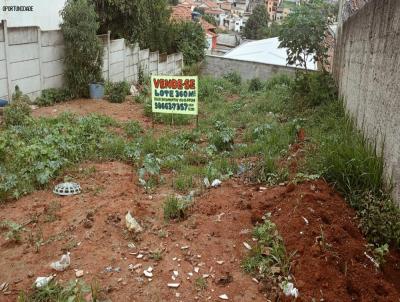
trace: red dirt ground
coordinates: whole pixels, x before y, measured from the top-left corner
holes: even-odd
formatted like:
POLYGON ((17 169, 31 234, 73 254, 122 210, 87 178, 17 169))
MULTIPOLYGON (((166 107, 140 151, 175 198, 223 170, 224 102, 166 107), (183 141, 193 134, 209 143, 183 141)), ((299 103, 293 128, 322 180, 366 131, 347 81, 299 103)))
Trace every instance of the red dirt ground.
POLYGON ((33 110, 33 116, 37 117, 41 116, 43 117, 56 116, 64 112, 69 112, 80 115, 86 115, 92 113, 102 114, 107 115, 119 121, 138 120, 143 121, 151 126, 151 118, 143 118, 144 114, 143 105, 128 101, 121 103, 111 103, 105 100, 81 99, 77 99, 66 102, 59 103, 49 107, 41 107, 33 110))
MULTIPOLYGON (((323 181, 307 182, 296 185, 292 184, 263 188, 245 184, 240 178, 224 182, 220 188, 207 190, 197 197, 187 220, 168 224, 164 222, 162 205, 166 197, 174 192, 168 183, 151 194, 146 194, 138 184, 136 173, 131 166, 117 162, 92 163, 88 162, 63 175, 80 183, 83 189, 82 194, 71 197, 58 197, 51 192, 52 186, 64 179, 58 178, 47 188, 24 197, 17 201, 0 205, 0 220, 9 219, 26 224, 22 244, 13 244, 0 237, 0 284, 7 281, 11 286, 6 294, 0 293, 0 301, 15 301, 19 291, 30 289, 36 277, 54 274, 49 264, 60 257, 68 249, 71 253, 72 266, 64 272, 57 274, 56 280, 65 281, 76 278, 74 269, 84 269, 83 279, 88 283, 96 280, 106 296, 113 301, 221 301, 218 296, 226 293, 231 301, 290 301, 282 297, 273 297, 267 289, 252 280, 251 276, 244 273, 240 263, 248 253, 242 242, 253 244, 250 231, 266 212, 271 212, 271 216, 284 240, 288 253, 296 252, 292 262, 292 271, 300 296, 296 301, 400 301, 400 254, 395 252, 390 253, 382 272, 376 270, 370 260, 365 256, 366 242, 358 229, 354 211, 348 207, 342 197, 323 181), (130 210, 146 230, 134 241, 125 230, 125 213, 130 210), (207 273, 207 288, 199 291, 195 287, 195 279, 207 273), (150 281, 143 275, 143 269, 153 266, 154 277, 150 281), (162 260, 150 259, 151 251, 162 251, 162 260), (168 282, 180 282, 180 287, 174 290, 166 286, 168 282), (107 266, 122 268, 120 272, 104 272, 107 266), (128 270, 129 264, 143 264, 138 271, 128 270), (232 277, 226 286, 219 283, 228 274, 232 277), (174 269, 180 273, 176 281, 171 280, 174 269), (42 244, 37 251, 34 243, 39 241, 42 237, 42 244), (138 253, 145 255, 141 260, 136 258, 138 253), (194 267, 199 267, 199 274, 194 271, 194 267)), ((35 116, 52 116, 68 110, 81 115, 93 112, 107 114, 120 121, 131 119, 139 120, 144 126, 151 127, 151 121, 143 116, 142 106, 134 103, 112 104, 105 101, 77 100, 33 111, 35 116)))
POLYGON ((294 185, 271 187, 261 191, 257 187, 244 185, 238 179, 223 183, 221 188, 206 191, 197 199, 188 219, 179 223, 164 224, 162 214, 162 203, 172 191, 167 187, 161 188, 151 196, 146 194, 137 185, 137 177, 130 166, 116 162, 104 163, 87 163, 67 175, 82 184, 83 193, 73 197, 59 197, 53 194, 50 189, 36 192, 15 202, 2 205, 0 209, 0 219, 10 219, 20 222, 35 221, 27 225, 22 245, 14 245, 0 238, 1 282, 10 282, 10 294, 0 297, 0 301, 15 301, 18 291, 30 288, 36 276, 46 276, 54 273, 49 266, 50 262, 58 259, 64 250, 69 249, 71 253, 72 265, 67 271, 57 274, 57 280, 69 280, 75 277, 74 269, 83 269, 85 273, 83 279, 89 283, 96 279, 111 301, 218 301, 218 296, 225 293, 233 301, 267 301, 262 288, 243 272, 240 263, 247 253, 243 245, 244 240, 252 245, 250 230, 265 212, 272 212, 272 218, 284 240, 289 253, 297 251, 292 264, 295 282, 300 292, 299 301, 356 301, 399 301, 399 277, 399 255, 391 254, 391 278, 377 271, 364 254, 366 243, 356 226, 353 211, 347 207, 342 198, 322 181, 294 185), (128 248, 131 241, 126 234, 124 216, 129 209, 146 229, 135 243, 136 248, 128 248), (41 232, 44 240, 54 239, 41 246, 38 253, 28 239, 41 232), (195 290, 195 279, 202 274, 209 274, 207 289, 200 291, 195 290), (171 278, 173 269, 180 271, 176 281, 182 285, 177 289, 167 288, 167 282, 174 282, 171 278), (228 272, 233 278, 232 282, 224 286, 217 284, 217 280, 228 272), (163 249, 163 258, 159 261, 149 259, 149 252, 163 249), (143 268, 154 267, 152 282, 143 277, 143 268), (318 244, 316 238, 321 235, 321 228, 326 239, 325 249, 318 244), (55 213, 49 212, 51 201, 57 201, 61 206, 55 213), (109 265, 121 268, 121 272, 105 273, 104 269, 109 265), (128 270, 129 264, 143 264, 138 272, 128 270), (94 223, 87 225, 86 218, 89 212, 93 213, 94 223), (139 253, 145 255, 143 259, 138 259, 131 253, 139 253), (194 272, 194 267, 199 267, 199 273, 194 272), (225 261, 221 266, 215 261, 225 261), (160 236, 160 230, 168 237, 160 236), (51 213, 55 220, 49 219, 51 213), (302 217, 309 221, 307 225, 302 217))
MULTIPOLYGON (((76 99, 67 102, 59 103, 49 107, 42 107, 34 109, 32 115, 35 117, 55 117, 62 113, 67 112, 79 115, 87 115, 93 113, 105 115, 109 116, 118 121, 123 122, 134 120, 138 121, 144 129, 154 128, 156 135, 161 130, 163 130, 167 126, 155 123, 153 125, 151 118, 146 117, 144 114, 143 104, 136 103, 133 101, 126 101, 122 103, 111 103, 106 100, 80 99, 76 99)), ((183 126, 175 125, 172 127, 176 130, 184 128, 193 128, 195 124, 194 118, 192 124, 183 126)))

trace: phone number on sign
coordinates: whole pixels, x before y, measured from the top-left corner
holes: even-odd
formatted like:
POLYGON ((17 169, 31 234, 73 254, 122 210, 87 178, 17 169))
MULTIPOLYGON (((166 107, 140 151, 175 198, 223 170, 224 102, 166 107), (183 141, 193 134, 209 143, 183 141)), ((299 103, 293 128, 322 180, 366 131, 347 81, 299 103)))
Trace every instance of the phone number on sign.
POLYGON ((155 102, 155 109, 170 110, 188 111, 189 105, 186 103, 178 103, 160 102, 155 102))

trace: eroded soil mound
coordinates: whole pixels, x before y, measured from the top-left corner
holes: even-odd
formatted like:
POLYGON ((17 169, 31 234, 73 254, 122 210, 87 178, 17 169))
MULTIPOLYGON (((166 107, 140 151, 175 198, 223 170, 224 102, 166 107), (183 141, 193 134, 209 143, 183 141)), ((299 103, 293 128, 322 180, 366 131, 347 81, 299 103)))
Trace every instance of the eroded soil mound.
POLYGON ((71 197, 59 197, 51 193, 51 187, 24 197, 15 202, 2 205, 0 211, 0 220, 9 219, 26 224, 21 244, 13 244, 0 237, 0 283, 7 281, 10 285, 6 296, 0 293, 0 301, 15 301, 19 291, 29 289, 37 276, 47 276, 54 273, 49 266, 50 262, 58 259, 66 249, 71 252, 72 266, 64 272, 58 273, 56 279, 66 281, 76 278, 74 269, 84 271, 83 279, 88 283, 97 280, 105 295, 113 301, 218 301, 220 295, 226 294, 230 301, 267 301, 268 291, 242 271, 241 262, 248 253, 242 242, 253 244, 250 231, 266 212, 272 212, 271 216, 284 240, 288 253, 297 252, 292 260, 292 270, 300 295, 299 301, 379 301, 398 301, 399 275, 399 256, 393 253, 384 269, 390 272, 389 277, 377 271, 365 254, 366 242, 358 230, 354 212, 349 208, 341 197, 322 181, 308 182, 302 184, 262 188, 244 185, 238 180, 225 181, 220 188, 205 191, 196 198, 188 219, 181 222, 164 223, 162 205, 166 197, 174 192, 168 183, 151 194, 147 194, 137 185, 138 179, 131 166, 120 163, 87 163, 66 175, 82 184, 83 194, 71 197), (130 210, 146 230, 137 238, 133 238, 125 230, 125 213, 130 210), (153 278, 144 277, 142 270, 152 267, 153 278), (179 283, 179 289, 168 288, 167 283, 179 283))

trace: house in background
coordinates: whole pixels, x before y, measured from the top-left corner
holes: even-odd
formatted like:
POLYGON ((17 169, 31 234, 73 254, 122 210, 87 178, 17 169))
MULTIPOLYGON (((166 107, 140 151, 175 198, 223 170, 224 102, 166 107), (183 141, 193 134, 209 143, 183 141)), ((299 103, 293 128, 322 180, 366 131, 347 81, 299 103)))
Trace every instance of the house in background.
POLYGON ((171 19, 179 21, 185 21, 200 22, 201 25, 205 33, 206 38, 207 42, 207 50, 211 51, 216 48, 217 42, 216 26, 213 25, 201 18, 198 20, 195 18, 193 10, 188 4, 183 3, 176 6, 172 6, 171 19))
MULTIPOLYGON (((293 65, 287 65, 287 49, 278 47, 280 43, 278 37, 274 38, 266 39, 254 41, 247 41, 223 55, 224 58, 239 60, 243 61, 254 62, 273 65, 284 66, 302 69, 304 69, 304 67, 293 65)), ((311 53, 307 62, 307 70, 317 70, 317 65, 313 58, 314 57, 311 53)))

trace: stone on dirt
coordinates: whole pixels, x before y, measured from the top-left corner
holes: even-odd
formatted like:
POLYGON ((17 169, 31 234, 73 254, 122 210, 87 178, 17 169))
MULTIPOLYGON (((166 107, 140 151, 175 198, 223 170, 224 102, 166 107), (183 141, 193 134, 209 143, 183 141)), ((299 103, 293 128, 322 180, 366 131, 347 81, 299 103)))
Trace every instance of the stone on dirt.
POLYGON ((77 270, 75 273, 76 277, 79 278, 83 276, 84 275, 84 271, 82 270, 77 270))
POLYGON ((143 231, 142 227, 139 224, 136 220, 131 214, 132 213, 128 212, 125 217, 126 221, 126 226, 128 230, 132 232, 139 233, 143 231))

